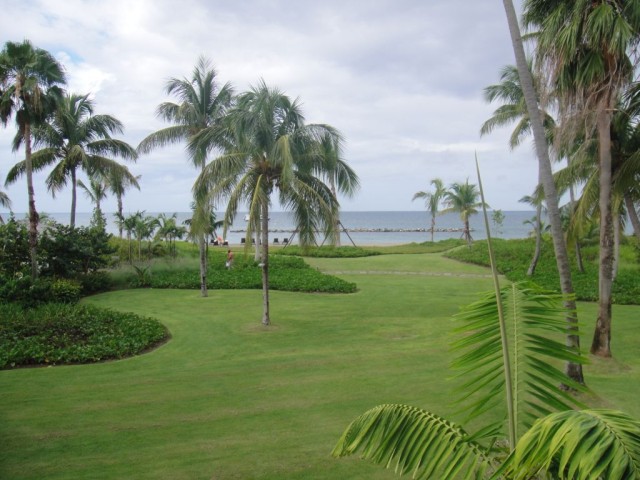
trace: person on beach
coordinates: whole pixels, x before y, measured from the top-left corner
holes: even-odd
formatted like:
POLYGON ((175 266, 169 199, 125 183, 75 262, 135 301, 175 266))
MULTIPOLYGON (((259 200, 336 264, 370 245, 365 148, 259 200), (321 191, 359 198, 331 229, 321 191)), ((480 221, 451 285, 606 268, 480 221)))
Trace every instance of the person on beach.
POLYGON ((229 249, 227 253, 226 267, 227 269, 231 269, 234 257, 233 252, 229 249))

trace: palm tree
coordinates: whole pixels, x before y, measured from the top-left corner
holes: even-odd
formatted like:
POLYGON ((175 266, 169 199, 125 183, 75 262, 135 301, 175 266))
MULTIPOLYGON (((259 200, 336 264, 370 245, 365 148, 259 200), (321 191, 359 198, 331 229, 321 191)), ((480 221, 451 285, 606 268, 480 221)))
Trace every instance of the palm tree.
POLYGON ((32 172, 32 127, 43 122, 53 110, 62 93, 60 86, 65 83, 65 75, 62 67, 51 54, 46 51, 33 46, 27 39, 21 43, 7 42, 0 54, 0 121, 6 126, 11 116, 15 115, 18 132, 14 141, 14 151, 24 142, 25 148, 25 169, 27 181, 29 221, 29 243, 31 262, 31 273, 34 278, 38 277, 37 258, 38 215, 36 211, 32 172))
MULTIPOLYGON (((536 208, 536 214, 534 218, 535 224, 534 228, 535 238, 535 247, 533 256, 527 271, 527 276, 533 276, 534 274, 540 257, 542 245, 542 240, 543 224, 542 217, 543 209, 546 213, 546 210, 543 205, 544 201, 541 194, 542 192, 537 188, 533 195, 527 195, 522 197, 518 202, 526 203, 536 208)), ((550 230, 550 226, 547 226, 547 230, 550 230)))
POLYGON ((599 276, 599 309, 591 352, 600 356, 610 357, 611 316, 614 251, 614 239, 612 211, 612 157, 611 130, 612 118, 622 89, 631 82, 634 70, 630 55, 635 55, 635 48, 640 41, 640 3, 621 0, 578 0, 574 2, 559 2, 552 0, 527 0, 524 6, 523 23, 530 29, 536 31, 538 64, 550 77, 551 84, 560 101, 560 114, 565 118, 575 117, 578 111, 585 113, 580 120, 597 131, 598 143, 600 229, 599 276))
POLYGON ((431 185, 435 187, 433 192, 420 191, 415 193, 412 199, 412 201, 420 198, 425 200, 425 204, 431 215, 431 226, 430 230, 431 234, 431 242, 434 242, 434 234, 436 222, 435 218, 438 213, 440 204, 446 195, 446 189, 442 180, 438 178, 430 180, 431 185))
MULTIPOLYGON (((56 164, 46 181, 48 189, 53 195, 66 186, 69 180, 71 184, 71 203, 70 226, 75 227, 77 173, 81 169, 89 176, 99 173, 104 176, 131 176, 127 169, 112 158, 113 156, 135 161, 137 155, 134 149, 125 142, 111 137, 112 133, 123 133, 123 125, 115 117, 108 115, 93 115, 94 105, 87 95, 69 94, 62 99, 50 121, 39 126, 32 131, 36 145, 45 147, 32 154, 33 170, 37 171, 53 164, 56 164)), ((12 168, 7 177, 7 183, 14 182, 25 170, 24 162, 20 162, 12 168)))
POLYGON ((464 183, 455 183, 451 185, 449 189, 445 192, 444 199, 446 207, 441 213, 455 212, 459 213, 460 217, 463 222, 463 237, 470 247, 472 240, 470 232, 469 220, 470 216, 477 213, 482 204, 479 200, 480 193, 475 184, 469 184, 468 180, 464 183))
MULTIPOLYGON (((203 169, 207 154, 212 150, 221 146, 221 142, 213 132, 232 104, 233 98, 233 89, 229 82, 220 87, 216 78, 218 74, 205 57, 200 57, 190 79, 185 78, 181 79, 173 78, 168 81, 165 88, 167 95, 176 95, 181 103, 165 102, 158 106, 157 116, 174 125, 149 134, 138 146, 138 152, 148 153, 154 149, 185 141, 190 142, 198 133, 209 132, 200 136, 197 149, 189 152, 189 156, 194 167, 203 169)), ((206 240, 203 232, 199 238, 200 260, 200 272, 202 296, 207 296, 207 286, 206 281, 207 269, 206 240)), ((201 205, 202 209, 213 208, 209 205, 201 205)), ((204 217, 208 217, 205 211, 204 217)))
POLYGON ((122 238, 123 234, 123 222, 124 218, 123 213, 123 197, 126 191, 130 186, 140 190, 139 180, 141 179, 141 175, 134 176, 125 166, 125 170, 111 170, 108 175, 107 180, 107 185, 110 192, 116 196, 117 202, 117 211, 115 215, 117 221, 119 232, 119 237, 122 238))
MULTIPOLYGON (((0 206, 5 207, 10 209, 11 207, 11 202, 8 196, 5 192, 0 191, 0 206)), ((0 224, 4 224, 4 220, 0 214, 0 224)))
POLYGON ((122 225, 127 235, 128 247, 129 263, 133 264, 132 240, 132 236, 136 228, 136 225, 143 219, 144 212, 139 211, 122 218, 122 225))
MULTIPOLYGON (((277 192, 280 205, 292 209, 301 244, 304 248, 314 242, 316 231, 320 229, 329 237, 335 236, 334 223, 338 209, 338 203, 330 188, 320 180, 330 170, 321 158, 322 140, 328 135, 340 139, 339 131, 328 125, 305 125, 299 102, 290 100, 286 95, 261 81, 258 86, 239 96, 235 107, 226 118, 226 132, 221 132, 230 142, 224 153, 210 162, 197 180, 194 189, 197 197, 215 202, 228 197, 228 204, 225 214, 225 228, 232 224, 241 202, 247 202, 249 212, 247 236, 251 237, 256 225, 260 221, 262 255, 261 260, 263 292, 263 325, 270 325, 269 298, 269 261, 268 252, 269 212, 272 194, 277 192)), ((353 176, 337 176, 336 180, 342 183, 353 182, 353 176)), ((338 189, 349 190, 353 185, 339 185, 338 189)))
POLYGON ((98 176, 95 176, 90 179, 88 186, 80 180, 77 180, 77 186, 84 190, 86 197, 95 205, 92 220, 92 225, 104 229, 106 225, 106 221, 101 208, 101 203, 107 196, 108 189, 106 183, 102 177, 98 176))
MULTIPOLYGON (((574 292, 568 253, 564 235, 558 202, 558 194, 555 186, 543 120, 540 113, 536 91, 525 53, 518 20, 512 0, 502 0, 505 10, 521 86, 530 120, 531 129, 533 133, 539 168, 539 178, 543 188, 551 230, 557 267, 559 275, 561 290, 566 296, 567 321, 571 327, 567 339, 567 343, 579 349, 579 336, 572 331, 577 331, 577 318, 575 301, 571 299, 574 292)), ((566 365, 567 376, 580 383, 584 383, 581 365, 568 361, 566 365)))
POLYGON ((156 233, 156 238, 161 238, 168 242, 168 251, 170 255, 175 257, 176 253, 175 244, 175 240, 183 237, 186 232, 186 227, 178 227, 176 223, 177 214, 175 213, 170 216, 168 216, 162 212, 157 218, 157 225, 158 229, 156 233))

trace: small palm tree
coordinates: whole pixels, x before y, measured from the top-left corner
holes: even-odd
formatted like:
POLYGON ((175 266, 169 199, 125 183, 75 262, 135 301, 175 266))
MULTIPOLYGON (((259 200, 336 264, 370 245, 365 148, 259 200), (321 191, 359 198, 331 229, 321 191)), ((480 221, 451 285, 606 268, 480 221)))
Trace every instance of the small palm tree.
MULTIPOLYGON (((259 221, 262 252, 261 259, 263 294, 263 310, 262 325, 271 324, 269 305, 269 261, 268 252, 269 212, 272 194, 277 192, 280 205, 292 209, 301 244, 306 246, 314 242, 316 231, 321 229, 329 237, 335 236, 334 223, 338 209, 337 199, 330 188, 320 180, 330 173, 330 168, 324 160, 322 155, 323 141, 327 136, 333 136, 337 142, 341 134, 329 125, 305 125, 299 103, 291 100, 283 93, 262 83, 238 97, 236 107, 227 115, 225 129, 221 133, 229 142, 225 152, 207 165, 194 186, 195 195, 203 201, 215 202, 228 197, 228 204, 225 214, 225 228, 232 223, 240 205, 245 201, 249 211, 247 236, 250 237, 259 221)), ((337 176, 337 180, 342 183, 353 182, 353 176, 337 176)), ((348 191, 353 185, 344 185, 337 187, 348 191)))
POLYGON ((77 180, 77 186, 84 190, 86 197, 95 205, 93 213, 92 224, 104 230, 106 226, 106 222, 101 207, 101 203, 107 196, 107 185, 103 178, 97 176, 90 179, 88 186, 80 180, 77 180))
POLYGON ((436 222, 435 218, 438 213, 440 205, 446 194, 446 189, 442 180, 437 178, 430 181, 431 185, 435 188, 433 192, 420 191, 414 194, 412 201, 419 199, 424 199, 428 210, 431 215, 431 226, 430 230, 432 243, 434 240, 434 234, 436 222))
POLYGON ((140 190, 139 180, 141 179, 141 175, 133 176, 126 167, 122 170, 114 170, 110 171, 107 177, 107 185, 110 192, 116 196, 117 202, 117 210, 115 216, 119 231, 119 237, 122 238, 123 234, 123 222, 124 218, 123 213, 123 197, 126 191, 130 186, 140 190))
POLYGON ((463 237, 469 246, 472 244, 472 238, 470 233, 469 218, 474 214, 478 213, 478 209, 483 204, 479 201, 480 193, 475 184, 469 184, 468 178, 465 183, 453 183, 444 195, 446 208, 441 213, 454 212, 458 212, 463 223, 463 237))
POLYGON ((38 214, 36 208, 33 182, 32 147, 32 127, 44 122, 53 111, 62 94, 61 86, 67 81, 62 67, 49 52, 35 47, 26 39, 21 43, 7 42, 0 54, 0 122, 6 126, 11 116, 15 115, 18 132, 14 141, 14 150, 18 149, 23 142, 25 147, 25 167, 28 195, 29 229, 29 239, 31 263, 31 274, 35 279, 38 275, 37 256, 38 214))

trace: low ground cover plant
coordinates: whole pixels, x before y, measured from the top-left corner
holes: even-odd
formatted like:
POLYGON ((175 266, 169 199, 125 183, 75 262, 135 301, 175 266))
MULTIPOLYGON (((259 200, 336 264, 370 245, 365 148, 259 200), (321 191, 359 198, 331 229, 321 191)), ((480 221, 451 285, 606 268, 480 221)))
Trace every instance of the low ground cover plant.
MULTIPOLYGON (((270 288, 274 290, 309 292, 338 293, 354 293, 357 288, 355 284, 331 275, 324 274, 308 265, 300 257, 278 255, 270 257, 270 288)), ((145 287, 162 288, 200 289, 200 282, 197 264, 177 263, 175 265, 165 264, 158 269, 152 264, 139 266, 125 278, 119 281, 123 286, 131 288, 141 288, 145 287)), ((227 269, 224 264, 226 258, 223 251, 214 251, 210 256, 207 278, 208 287, 214 289, 262 289, 261 266, 250 256, 237 254, 232 269, 227 269)))
POLYGON ((0 370, 22 366, 72 364, 97 362, 112 359, 120 359, 138 354, 163 342, 170 336, 167 330, 159 321, 131 313, 119 312, 86 305, 75 305, 50 303, 39 307, 26 309, 16 304, 0 304, 0 370))
MULTIPOLYGON (((531 277, 527 277, 526 273, 534 250, 534 239, 514 239, 510 240, 494 239, 493 244, 498 271, 510 280, 515 282, 528 279, 548 290, 559 291, 559 279, 552 245, 550 240, 545 240, 535 274, 531 277)), ((597 249, 589 248, 584 251, 584 272, 579 272, 575 263, 575 259, 571 257, 572 267, 572 278, 577 300, 596 301, 598 297, 598 280, 597 249)), ((617 304, 640 304, 640 268, 632 263, 625 261, 619 271, 613 286, 613 301, 617 304)), ((469 263, 486 266, 490 265, 486 241, 477 241, 471 247, 454 249, 445 253, 446 257, 469 263)), ((624 244, 622 258, 632 256, 633 246, 624 244)))

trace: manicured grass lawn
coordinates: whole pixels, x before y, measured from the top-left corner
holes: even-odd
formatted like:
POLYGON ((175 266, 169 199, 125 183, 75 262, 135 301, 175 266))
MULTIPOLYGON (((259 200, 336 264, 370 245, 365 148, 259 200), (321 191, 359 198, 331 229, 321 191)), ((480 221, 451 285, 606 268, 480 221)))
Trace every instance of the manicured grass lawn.
MULTIPOLYGON (((354 458, 335 460, 329 453, 345 427, 355 416, 380 403, 395 402, 424 407, 447 417, 453 412, 448 366, 451 356, 447 350, 452 315, 492 285, 485 268, 458 263, 435 254, 388 255, 355 259, 306 259, 313 267, 333 272, 358 285, 358 293, 346 295, 308 294, 273 291, 271 299, 273 327, 260 327, 261 292, 257 290, 210 291, 210 297, 203 300, 195 290, 123 290, 88 298, 85 302, 156 317, 168 327, 173 337, 169 343, 146 355, 104 364, 0 371, 0 479, 299 479, 396 478, 392 472, 354 458)), ((586 368, 587 383, 595 390, 597 405, 622 409, 639 418, 640 362, 638 354, 638 306, 614 307, 613 347, 616 360, 595 362, 586 368)), ((585 333, 584 346, 589 346, 595 317, 595 305, 579 305, 585 333)))

